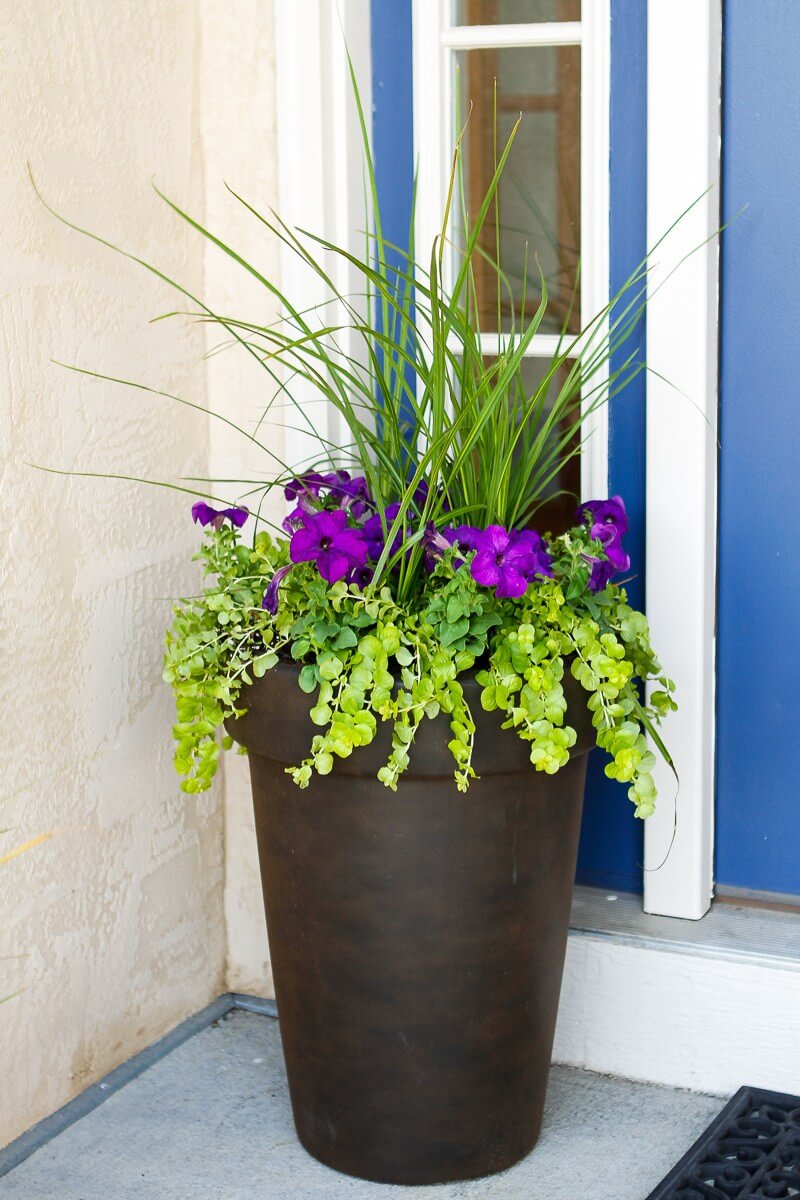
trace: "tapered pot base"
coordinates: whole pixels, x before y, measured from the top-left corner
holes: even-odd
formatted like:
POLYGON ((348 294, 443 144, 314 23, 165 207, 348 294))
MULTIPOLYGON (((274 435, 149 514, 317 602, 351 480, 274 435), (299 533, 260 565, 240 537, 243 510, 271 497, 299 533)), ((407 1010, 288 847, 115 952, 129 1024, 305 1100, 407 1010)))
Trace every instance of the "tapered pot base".
POLYGON ((394 1161, 390 1163, 383 1157, 378 1160, 365 1154, 363 1149, 351 1159, 335 1153, 328 1153, 329 1148, 307 1142, 299 1126, 295 1123, 299 1142, 312 1157, 323 1165, 345 1175, 374 1183, 410 1186, 440 1185, 486 1178, 506 1171, 525 1159, 536 1147, 541 1129, 541 1119, 536 1131, 523 1148, 503 1159, 496 1153, 474 1156, 472 1162, 434 1164, 421 1161, 416 1154, 407 1162, 394 1161))
POLYGON ((508 1169, 533 1149, 541 1126, 567 935, 586 765, 584 746, 555 777, 534 773, 520 741, 472 703, 477 720, 476 767, 480 776, 465 795, 456 792, 446 746, 450 736, 446 721, 425 722, 412 753, 412 771, 391 794, 373 776, 387 747, 372 747, 344 762, 343 770, 298 791, 285 772, 286 761, 298 761, 310 740, 307 704, 289 668, 277 668, 250 691, 248 714, 229 728, 248 747, 271 958, 294 1118, 300 1141, 315 1158, 338 1171, 381 1183, 432 1184, 480 1177, 508 1169), (302 747, 291 744, 296 715, 302 747))

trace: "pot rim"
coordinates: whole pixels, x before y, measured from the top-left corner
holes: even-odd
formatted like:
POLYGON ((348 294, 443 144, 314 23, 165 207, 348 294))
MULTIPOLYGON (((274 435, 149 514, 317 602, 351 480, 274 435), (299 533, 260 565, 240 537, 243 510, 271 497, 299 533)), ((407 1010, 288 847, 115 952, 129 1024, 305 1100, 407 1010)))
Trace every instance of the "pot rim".
MULTIPOLYGON (((313 697, 298 687, 299 672, 304 664, 280 661, 263 676, 244 688, 240 697, 247 710, 242 717, 227 719, 226 731, 250 753, 294 767, 308 756, 314 735, 320 732, 309 716, 313 697)), ((475 725, 473 765, 478 777, 533 772, 528 744, 512 729, 502 729, 505 713, 484 711, 480 703, 480 688, 474 669, 459 676, 475 725)), ((410 749, 410 763, 399 779, 450 777, 455 773, 455 762, 447 744, 453 739, 448 716, 442 713, 434 718, 423 718, 410 749)), ((375 775, 386 762, 391 749, 392 721, 379 721, 376 736, 369 745, 357 748, 348 758, 335 758, 333 774, 362 777, 375 775)), ((570 753, 570 761, 587 753, 596 743, 589 709, 578 701, 589 696, 568 670, 562 680, 567 701, 566 722, 576 730, 577 740, 570 753)))

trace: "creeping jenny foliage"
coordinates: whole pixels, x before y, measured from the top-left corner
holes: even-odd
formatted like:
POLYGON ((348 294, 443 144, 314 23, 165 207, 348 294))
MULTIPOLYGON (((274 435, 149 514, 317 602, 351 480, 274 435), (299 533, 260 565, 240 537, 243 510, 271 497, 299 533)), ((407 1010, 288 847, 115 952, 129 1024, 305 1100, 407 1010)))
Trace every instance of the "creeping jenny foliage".
POLYGON ((564 695, 564 674, 570 671, 585 691, 598 745, 609 754, 606 775, 629 785, 628 794, 641 818, 652 813, 656 793, 651 772, 656 761, 645 740, 647 732, 670 761, 654 727, 674 707, 672 682, 665 677, 651 647, 646 618, 628 606, 624 588, 612 583, 595 595, 588 590, 585 552, 599 549, 586 530, 577 529, 550 541, 555 578, 534 580, 522 598, 501 600, 477 584, 454 551, 447 552, 411 599, 397 603, 388 584, 366 593, 351 583, 326 584, 312 563, 295 564, 281 585, 278 612, 273 616, 260 607, 265 588, 276 570, 288 562, 287 542, 260 531, 252 548, 242 543, 238 530, 225 526, 207 533, 198 556, 212 581, 202 596, 180 604, 168 634, 164 678, 173 686, 177 703, 175 762, 186 792, 200 792, 211 786, 221 747, 230 747, 231 738, 216 736, 226 718, 245 711, 241 690, 284 658, 300 663, 299 686, 309 695, 312 720, 319 727, 304 761, 289 769, 297 786, 306 787, 313 773, 329 774, 335 761, 372 742, 381 721, 392 725, 391 752, 378 777, 391 790, 411 761, 415 736, 421 722, 444 714, 449 722, 456 785, 463 792, 475 776, 472 762, 475 721, 461 686, 465 673, 476 670, 483 708, 502 712, 504 725, 528 743, 534 768, 554 775, 568 760, 576 739, 564 695), (653 683, 647 705, 641 696, 644 681, 653 683))

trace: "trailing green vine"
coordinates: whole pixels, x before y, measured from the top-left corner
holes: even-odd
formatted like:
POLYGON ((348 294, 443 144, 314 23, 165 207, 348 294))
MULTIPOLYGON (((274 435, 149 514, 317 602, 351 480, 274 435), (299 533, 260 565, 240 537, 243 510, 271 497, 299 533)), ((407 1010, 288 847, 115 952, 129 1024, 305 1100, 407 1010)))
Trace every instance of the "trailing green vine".
POLYGON ((640 818, 652 813, 656 792, 651 773, 656 760, 646 738, 674 705, 673 690, 650 645, 646 618, 628 606, 625 589, 611 582, 593 593, 586 584, 599 548, 585 525, 549 542, 552 576, 534 576, 521 596, 500 598, 474 578, 474 556, 454 542, 442 549, 412 602, 397 603, 388 584, 371 590, 342 579, 330 584, 311 561, 290 565, 287 541, 259 532, 252 548, 243 543, 237 527, 217 521, 206 535, 198 556, 212 584, 177 608, 167 639, 164 677, 174 688, 177 707, 175 763, 188 793, 208 789, 230 737, 217 737, 224 720, 245 711, 247 686, 284 659, 298 663, 298 686, 309 695, 310 717, 318 728, 304 760, 288 770, 298 787, 306 787, 313 774, 328 775, 336 762, 372 742, 381 723, 391 725, 391 751, 377 778, 392 791, 413 758, 415 736, 422 721, 445 716, 450 725, 455 785, 464 792, 476 775, 472 764, 475 722, 461 684, 464 676, 475 669, 483 708, 503 713, 503 725, 527 743, 533 768, 553 775, 568 762, 576 737, 563 686, 568 671, 584 689, 598 745, 610 756, 605 774, 625 784, 640 818), (262 606, 269 583, 282 577, 274 613, 262 606), (647 703, 641 694, 644 682, 652 685, 647 703))

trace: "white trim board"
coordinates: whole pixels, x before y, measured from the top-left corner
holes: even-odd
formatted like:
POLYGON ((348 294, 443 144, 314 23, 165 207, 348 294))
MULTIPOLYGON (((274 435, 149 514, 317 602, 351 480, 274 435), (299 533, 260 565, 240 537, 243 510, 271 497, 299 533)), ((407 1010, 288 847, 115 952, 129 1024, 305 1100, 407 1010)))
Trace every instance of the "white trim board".
MULTIPOLYGON (((276 106, 280 216, 289 226, 303 228, 356 255, 362 255, 369 223, 365 205, 363 148, 347 58, 350 53, 367 122, 372 111, 371 88, 370 0, 276 0, 274 13, 276 57, 276 106)), ((285 460, 294 467, 327 453, 323 439, 336 444, 349 440, 339 414, 311 385, 295 382, 291 391, 308 422, 286 410, 285 460)), ((290 249, 281 246, 281 288, 301 312, 329 299, 324 283, 290 249)), ((365 291, 363 277, 342 257, 311 246, 342 295, 357 295, 365 291)), ((361 357, 358 334, 341 333, 338 344, 355 357, 361 357)), ((328 304, 321 312, 320 322, 337 320, 336 308, 328 304)), ((366 317, 366 301, 355 299, 352 305, 366 317)))
POLYGON ((645 822, 645 911, 698 920, 708 909, 712 896, 713 858, 715 694, 715 600, 716 572, 718 259, 720 136, 721 0, 648 0, 648 246, 653 247, 685 210, 694 205, 651 258, 647 320, 647 613, 655 649, 677 686, 678 712, 670 715, 664 733, 680 778, 680 788, 662 763, 655 772, 660 796, 655 815, 645 822), (680 87, 675 87, 675 64, 680 63, 680 87))
MULTIPOLYGON (((610 73, 611 29, 610 0, 594 0, 583 5, 581 71, 581 240, 583 264, 581 285, 582 323, 585 327, 608 303, 610 295, 610 73)), ((581 453, 581 487, 583 499, 607 497, 609 489, 609 407, 607 402, 596 410, 584 427, 588 440, 581 453)), ((608 377, 608 363, 592 377, 593 389, 603 385, 608 377)), ((598 341, 608 335, 608 319, 598 323, 598 341)))
POLYGON ((665 948, 657 943, 636 944, 600 934, 573 932, 569 936, 553 1061, 594 1071, 716 1094, 728 1094, 745 1084, 796 1094, 800 1089, 800 969, 776 959, 701 954, 665 948))
POLYGON ((593 888, 575 887, 554 1055, 555 1061, 603 1073, 715 1093, 730 1093, 745 1084, 794 1093, 800 1092, 800 922, 795 913, 724 904, 716 905, 701 923, 643 913, 640 897, 593 888))

